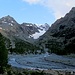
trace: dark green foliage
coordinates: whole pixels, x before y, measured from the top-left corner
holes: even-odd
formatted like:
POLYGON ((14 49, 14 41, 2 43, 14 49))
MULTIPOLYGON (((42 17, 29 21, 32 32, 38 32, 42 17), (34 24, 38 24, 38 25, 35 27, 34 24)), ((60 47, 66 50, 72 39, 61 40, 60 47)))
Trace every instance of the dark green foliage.
MULTIPOLYGON (((53 34, 52 36, 55 37, 64 37, 65 39, 69 39, 73 37, 75 37, 75 28, 66 28, 66 29, 62 31, 61 29, 60 31, 53 34)), ((61 28, 61 27, 60 26, 60 28, 61 28)))
POLYGON ((30 73, 27 71, 22 72, 26 75, 28 75, 30 73))
POLYGON ((66 28, 65 27, 65 25, 60 25, 59 30, 62 29, 66 28))
MULTIPOLYGON (((64 38, 62 39, 63 41, 62 43, 64 44, 64 47, 62 47, 62 45, 61 46, 56 46, 56 45, 55 46, 54 45, 52 47, 50 47, 50 49, 53 49, 53 52, 57 53, 57 54, 64 54, 65 55, 65 54, 75 53, 75 40, 74 37, 75 37, 75 27, 72 26, 72 27, 65 27, 65 26, 62 26, 62 25, 59 27, 59 32, 54 33, 52 36, 57 38, 64 38), (61 48, 59 49, 59 47, 61 48), (57 50, 55 51, 55 50, 57 50), (64 28, 65 27, 65 28, 64 28), (58 50, 57 49, 58 49, 58 50), (57 51, 57 52, 56 52, 57 51)), ((73 20, 74 21, 74 20, 73 20)))
POLYGON ((7 65, 8 57, 8 52, 5 46, 5 39, 0 33, 0 67, 6 66, 7 65))
POLYGON ((12 75, 11 71, 8 71, 7 73, 8 75, 12 75))
POLYGON ((32 75, 44 75, 46 74, 42 71, 29 71, 29 74, 32 75))
POLYGON ((4 72, 4 70, 2 66, 0 68, 0 74, 3 74, 4 72))
POLYGON ((12 69, 10 67, 8 71, 7 69, 7 75, 45 75, 47 74, 43 71, 37 70, 32 70, 22 69, 18 70, 20 69, 14 69, 16 68, 12 69))
POLYGON ((71 39, 73 40, 70 40, 68 44, 64 45, 64 43, 58 42, 54 41, 56 40, 52 41, 53 40, 49 41, 48 42, 46 45, 46 46, 49 50, 47 51, 50 53, 55 53, 59 55, 65 55, 73 53, 75 53, 75 39, 71 39), (65 47, 62 47, 63 46, 65 47))
POLYGON ((22 54, 25 53, 36 53, 36 50, 40 49, 39 48, 32 44, 20 39, 17 39, 15 42, 15 48, 14 49, 10 48, 10 52, 12 53, 13 52, 22 54))
POLYGON ((66 32, 65 39, 69 39, 73 37, 75 37, 75 28, 69 28, 65 30, 67 31, 66 32))
POLYGON ((32 72, 31 75, 40 75, 40 73, 38 72, 32 72))
POLYGON ((18 73, 17 75, 22 75, 22 73, 18 73))
POLYGON ((75 39, 71 40, 73 41, 69 41, 71 42, 65 46, 65 51, 68 53, 66 54, 75 53, 75 39))
POLYGON ((10 47, 11 42, 10 41, 8 38, 5 38, 5 44, 7 49, 11 48, 10 47))
POLYGON ((58 42, 55 40, 49 40, 47 44, 46 43, 46 48, 50 49, 47 51, 50 53, 55 53, 59 55, 66 55, 67 54, 64 48, 62 48, 63 44, 62 42, 58 42))
POLYGON ((0 74, 3 74, 5 70, 4 66, 5 68, 7 66, 8 58, 8 52, 5 45, 5 39, 0 32, 0 74))

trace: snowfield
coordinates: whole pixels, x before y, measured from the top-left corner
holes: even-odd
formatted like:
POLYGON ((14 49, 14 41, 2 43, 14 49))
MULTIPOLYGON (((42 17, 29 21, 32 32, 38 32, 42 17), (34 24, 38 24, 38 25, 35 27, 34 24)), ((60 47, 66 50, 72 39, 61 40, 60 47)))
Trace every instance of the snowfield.
POLYGON ((28 55, 10 55, 8 56, 9 58, 8 64, 10 64, 15 67, 23 68, 32 69, 38 69, 42 70, 55 69, 70 69, 68 70, 72 69, 75 70, 75 58, 72 58, 61 56, 54 54, 46 55, 48 54, 44 54, 38 55, 40 54, 35 55, 32 54, 28 55))

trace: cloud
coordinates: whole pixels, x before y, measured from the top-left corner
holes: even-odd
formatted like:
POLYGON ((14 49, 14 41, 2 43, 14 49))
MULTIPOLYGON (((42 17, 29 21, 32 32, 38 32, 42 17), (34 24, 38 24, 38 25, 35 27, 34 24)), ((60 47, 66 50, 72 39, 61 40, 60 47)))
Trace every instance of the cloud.
POLYGON ((55 19, 57 19, 64 16, 64 15, 70 11, 72 7, 75 7, 75 0, 61 0, 63 1, 59 0, 53 0, 55 1, 51 0, 22 0, 29 3, 30 4, 40 4, 46 7, 51 11, 53 11, 53 13, 55 17, 55 19))
POLYGON ((41 0, 22 0, 29 3, 30 4, 35 4, 39 2, 41 0))

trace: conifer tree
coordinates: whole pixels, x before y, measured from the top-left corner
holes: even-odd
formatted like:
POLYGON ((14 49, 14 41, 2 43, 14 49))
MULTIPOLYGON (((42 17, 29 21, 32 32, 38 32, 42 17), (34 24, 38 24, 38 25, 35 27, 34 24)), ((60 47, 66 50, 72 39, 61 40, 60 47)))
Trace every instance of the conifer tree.
POLYGON ((3 39, 5 39, 0 32, 0 67, 3 67, 7 65, 8 59, 8 52, 5 46, 5 40, 3 39))

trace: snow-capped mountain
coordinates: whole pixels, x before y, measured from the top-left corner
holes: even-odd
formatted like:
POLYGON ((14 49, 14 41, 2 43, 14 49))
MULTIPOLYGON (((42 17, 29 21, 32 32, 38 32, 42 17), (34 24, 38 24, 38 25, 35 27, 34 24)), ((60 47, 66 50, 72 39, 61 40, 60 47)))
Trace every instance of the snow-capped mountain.
POLYGON ((9 16, 2 17, 0 20, 0 33, 1 33, 6 37, 12 40, 13 39, 18 38, 28 42, 33 42, 33 40, 39 38, 39 36, 43 35, 47 30, 49 27, 49 25, 47 24, 39 26, 35 24, 29 23, 24 23, 20 24, 17 22, 16 21, 14 18, 8 15, 9 16))
POLYGON ((40 26, 37 25, 38 32, 36 32, 33 34, 28 37, 34 37, 32 38, 37 39, 42 35, 49 29, 49 25, 46 23, 43 25, 38 25, 40 26))
POLYGON ((38 27, 42 30, 48 31, 46 30, 48 30, 50 26, 46 23, 43 25, 39 25, 38 27))
POLYGON ((35 24, 29 23, 24 23, 20 26, 23 28, 24 32, 26 32, 28 34, 28 38, 38 39, 41 35, 42 35, 49 29, 49 25, 47 23, 43 25, 39 25, 41 26, 35 24))

